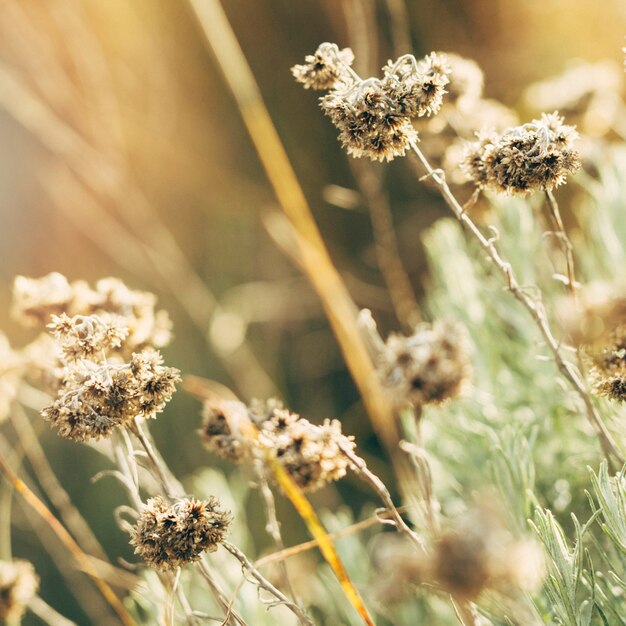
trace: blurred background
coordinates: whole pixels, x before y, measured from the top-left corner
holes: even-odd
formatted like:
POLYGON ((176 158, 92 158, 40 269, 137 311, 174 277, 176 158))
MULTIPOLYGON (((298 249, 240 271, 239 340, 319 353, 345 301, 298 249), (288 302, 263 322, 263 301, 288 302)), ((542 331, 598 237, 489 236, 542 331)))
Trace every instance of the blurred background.
MULTIPOLYGON (((384 479, 387 468, 315 293, 268 233, 264 223, 277 207, 235 105, 186 1, 177 0, 0 0, 0 326, 16 347, 31 337, 10 319, 11 284, 16 274, 38 277, 57 270, 73 280, 118 276, 133 288, 155 292, 174 321, 175 341, 165 352, 166 362, 190 374, 220 381, 245 400, 278 394, 289 407, 314 421, 341 417, 345 432, 355 434, 364 457, 384 479)), ((354 48, 358 73, 376 76, 387 59, 409 52, 421 56, 433 50, 451 51, 476 61, 485 72, 485 96, 500 101, 525 121, 538 114, 524 95, 529 84, 559 74, 577 62, 609 61, 614 93, 621 91, 622 48, 626 31, 626 5, 620 0, 606 0, 600 4, 583 0, 328 0, 297 2, 282 0, 228 0, 223 4, 249 62, 335 262, 359 307, 371 308, 384 334, 400 327, 377 259, 370 216, 358 182, 359 169, 341 150, 332 127, 319 111, 315 94, 294 83, 289 70, 325 40, 354 48)), ((57 474, 113 557, 131 555, 125 539, 109 513, 117 501, 105 483, 89 484, 101 461, 86 447, 60 440, 41 422, 41 438, 57 474)), ((434 194, 417 187, 401 159, 374 169, 391 208, 402 259, 418 301, 428 278, 419 235, 445 211, 434 194)), ((199 426, 199 403, 181 391, 154 425, 155 439, 174 472, 183 477, 217 460, 204 451, 193 433, 199 426)), ((34 561, 42 579, 42 597, 64 596, 62 584, 25 518, 13 545, 15 554, 34 561)), ((357 509, 362 485, 349 477, 334 488, 357 509)), ((296 523, 284 527, 287 544, 301 539, 305 534, 296 523)), ((80 622, 82 613, 68 596, 66 608, 56 600, 53 604, 80 622)), ((333 507, 333 488, 316 497, 326 506, 333 507)), ((265 541, 259 519, 259 542, 265 541)))

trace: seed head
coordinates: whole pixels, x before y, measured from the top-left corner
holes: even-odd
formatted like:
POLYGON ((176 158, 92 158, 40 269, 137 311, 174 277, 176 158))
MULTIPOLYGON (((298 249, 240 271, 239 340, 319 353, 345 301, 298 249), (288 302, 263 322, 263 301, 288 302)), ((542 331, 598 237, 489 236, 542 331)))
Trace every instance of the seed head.
POLYGON ((214 552, 225 537, 232 519, 230 512, 220 508, 217 498, 211 497, 207 500, 184 499, 172 504, 166 503, 162 497, 158 496, 148 500, 133 530, 130 542, 135 548, 135 553, 142 557, 148 565, 161 570, 171 570, 199 560, 203 551, 214 552))
POLYGON ((580 165, 580 157, 573 145, 578 136, 574 127, 565 125, 564 119, 556 113, 543 114, 540 120, 534 120, 529 124, 509 129, 499 135, 492 133, 482 133, 477 141, 468 145, 464 162, 465 172, 469 179, 481 189, 493 189, 500 192, 523 195, 536 190, 549 190, 564 183, 567 175, 576 172, 580 165))
POLYGON ((135 417, 152 418, 163 409, 174 393, 176 384, 180 379, 178 370, 163 366, 161 355, 153 350, 133 354, 129 363, 114 365, 83 359, 65 366, 63 383, 55 400, 42 410, 42 416, 56 428, 60 436, 77 441, 96 440, 110 435, 115 427, 131 422, 135 417))
POLYGON ((470 377, 471 367, 469 358, 470 346, 466 331, 461 325, 443 321, 430 325, 420 325, 410 337, 399 335, 391 335, 385 344, 385 348, 379 357, 378 372, 383 384, 391 394, 396 404, 400 405, 406 402, 410 402, 416 405, 437 404, 460 394, 470 377))
POLYGON ((446 86, 449 82, 450 67, 444 55, 433 52, 418 63, 412 55, 405 55, 394 62, 390 62, 383 68, 384 78, 382 82, 383 89, 399 113, 410 118, 430 116, 438 112, 442 104, 446 86))
POLYGON ((121 318, 127 331, 124 343, 118 348, 127 358, 134 351, 139 351, 147 347, 161 348, 170 342, 171 324, 166 311, 155 311, 156 299, 153 294, 131 290, 118 279, 109 278, 98 281, 94 290, 84 281, 69 282, 62 274, 53 273, 39 279, 33 279, 20 276, 15 279, 13 294, 13 316, 24 325, 43 328, 50 320, 52 315, 59 317, 64 314, 71 318, 78 316, 86 317, 95 315, 104 321, 110 323, 112 319, 121 318))
POLYGON ((351 451, 355 448, 353 437, 343 436, 340 422, 336 420, 325 420, 322 425, 314 425, 307 420, 285 410, 276 410, 271 418, 261 425, 259 440, 262 445, 271 450, 277 460, 304 491, 316 491, 329 483, 340 479, 345 475, 350 464, 340 448, 343 447, 351 451))
POLYGON ((386 95, 379 80, 369 79, 346 93, 334 92, 320 99, 321 107, 339 131, 338 139, 349 154, 356 158, 366 157, 376 161, 390 161, 399 156, 403 156, 410 147, 410 141, 417 141, 417 135, 408 118, 400 112, 391 100, 386 95))
POLYGON ((313 55, 305 56, 305 63, 301 65, 295 65, 290 69, 297 82, 302 83, 305 89, 322 90, 328 90, 336 87, 340 84, 346 86, 352 81, 350 73, 347 68, 351 66, 354 60, 354 55, 350 48, 339 49, 336 44, 322 43, 313 55))
POLYGON ((20 620, 28 604, 36 594, 39 584, 39 580, 31 563, 21 560, 0 561, 0 622, 7 623, 20 620))
POLYGON ((458 599, 468 601, 474 600, 486 589, 506 590, 512 588, 527 590, 533 589, 543 577, 545 570, 544 558, 540 548, 534 541, 514 538, 488 508, 482 507, 469 511, 457 527, 443 533, 435 543, 429 566, 431 580, 435 581, 446 591, 458 599))
POLYGON ((319 489, 328 483, 343 478, 350 464, 340 449, 354 450, 353 438, 342 434, 340 421, 326 419, 322 425, 315 425, 296 414, 284 409, 279 401, 271 399, 265 402, 254 401, 248 408, 241 402, 207 401, 203 409, 203 423, 200 433, 202 441, 209 450, 221 457, 236 463, 249 462, 256 458, 263 460, 272 455, 284 468, 302 489, 312 491, 319 489), (237 427, 242 421, 255 426, 258 430, 258 437, 249 437, 237 427))

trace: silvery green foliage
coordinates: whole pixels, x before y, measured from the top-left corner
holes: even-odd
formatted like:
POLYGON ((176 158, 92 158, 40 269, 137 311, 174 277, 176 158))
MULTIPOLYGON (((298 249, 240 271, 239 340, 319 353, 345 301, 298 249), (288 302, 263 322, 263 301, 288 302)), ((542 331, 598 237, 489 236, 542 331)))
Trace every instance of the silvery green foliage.
POLYGON ((566 537, 563 530, 550 511, 537 508, 535 515, 535 520, 532 525, 545 546, 548 563, 548 571, 544 586, 556 623, 565 626, 591 626, 595 604, 592 579, 593 573, 585 571, 585 560, 589 560, 589 555, 584 546, 583 537, 590 523, 593 523, 593 518, 582 528, 576 517, 572 515, 575 531, 575 539, 571 543, 566 537), (588 593, 591 586, 591 595, 588 593))

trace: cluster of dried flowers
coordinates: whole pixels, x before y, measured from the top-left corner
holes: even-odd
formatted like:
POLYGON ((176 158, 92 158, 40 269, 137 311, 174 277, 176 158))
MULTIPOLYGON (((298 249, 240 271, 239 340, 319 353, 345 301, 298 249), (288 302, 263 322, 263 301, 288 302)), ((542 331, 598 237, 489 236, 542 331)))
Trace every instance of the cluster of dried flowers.
POLYGON ((325 420, 322 425, 316 425, 294 413, 284 409, 279 401, 254 402, 247 408, 243 403, 208 400, 203 405, 203 421, 200 436, 207 449, 221 457, 235 463, 250 462, 256 458, 264 459, 269 454, 277 460, 299 486, 306 491, 314 491, 345 476, 350 464, 342 450, 352 451, 355 445, 352 437, 344 435, 339 420, 325 420), (247 424, 253 426, 254 433, 242 426, 247 424))
POLYGON ((158 496, 148 500, 131 535, 131 543, 135 548, 135 552, 154 568, 162 570, 170 570, 199 560, 203 551, 214 552, 225 537, 232 519, 229 511, 222 510, 216 498, 212 497, 207 500, 183 499, 169 505, 162 497, 158 496))
POLYGON ((549 190, 564 183, 567 175, 576 172, 580 165, 580 156, 574 148, 574 143, 578 136, 575 128, 564 124, 564 119, 555 112, 551 114, 543 114, 541 118, 524 125, 508 129, 499 134, 491 131, 485 131, 478 134, 478 140, 468 145, 463 166, 468 177, 479 189, 490 189, 511 194, 526 194, 533 191, 549 190))
POLYGON ((318 90, 329 90, 328 94, 320 99, 321 108, 339 131, 339 140, 353 157, 366 157, 379 161, 390 161, 398 156, 403 156, 417 139, 417 134, 410 120, 415 118, 434 115, 440 108, 450 72, 445 56, 433 52, 419 62, 411 55, 404 55, 394 62, 389 62, 383 69, 383 78, 361 79, 352 69, 353 54, 349 49, 339 50, 336 44, 322 43, 314 55, 306 56, 305 65, 296 65, 291 69, 295 79, 307 88, 318 90))
POLYGON ((176 369, 163 366, 161 357, 156 348, 166 345, 170 338, 170 321, 165 311, 155 311, 156 299, 152 294, 130 290, 119 280, 112 278, 99 281, 93 290, 83 281, 70 282, 57 272, 39 279, 17 277, 14 287, 14 316, 26 325, 42 327, 46 324, 55 341, 48 345, 48 363, 54 362, 56 367, 47 369, 49 390, 57 396, 42 412, 43 417, 53 425, 61 436, 78 441, 86 441, 108 436, 115 427, 132 422, 135 417, 153 418, 172 397, 180 375, 176 369))
POLYGON ((39 580, 31 563, 21 560, 0 561, 0 622, 5 623, 14 623, 20 620, 28 604, 36 594, 39 584, 39 580))

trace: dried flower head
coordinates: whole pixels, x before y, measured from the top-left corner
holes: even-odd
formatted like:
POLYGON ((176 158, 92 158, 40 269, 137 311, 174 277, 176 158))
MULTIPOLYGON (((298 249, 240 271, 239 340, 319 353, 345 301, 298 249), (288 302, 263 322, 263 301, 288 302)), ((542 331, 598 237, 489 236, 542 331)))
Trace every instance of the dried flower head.
POLYGON ((438 112, 442 104, 446 86, 449 82, 449 75, 451 70, 444 55, 434 52, 418 62, 412 55, 404 55, 394 62, 390 62, 383 68, 384 78, 382 82, 383 89, 395 108, 398 112, 411 118, 417 117, 430 116, 438 112))
POLYGON ((221 508, 216 498, 212 497, 207 500, 185 499, 169 504, 158 496, 148 500, 133 530, 130 542, 135 548, 135 553, 142 557, 150 566, 162 570, 170 570, 199 560, 203 551, 214 552, 225 537, 232 519, 230 512, 221 508))
POLYGON ((481 507, 468 512, 458 527, 442 534, 436 542, 429 564, 429 575, 446 591, 458 599, 468 601, 475 599, 486 589, 505 590, 509 588, 531 590, 540 582, 545 572, 545 563, 541 549, 534 541, 514 538, 494 515, 492 511, 481 507))
POLYGON ((203 418, 202 425, 199 431, 200 438, 207 449, 218 456, 231 462, 238 463, 252 461, 256 443, 239 431, 238 425, 243 421, 250 421, 258 427, 261 423, 271 418, 274 408, 282 408, 282 404, 274 399, 262 404, 255 400, 249 408, 240 402, 216 400, 208 400, 203 403, 202 414, 203 418))
POLYGON ((354 439, 343 434, 339 420, 325 420, 322 425, 314 425, 307 420, 285 410, 277 409, 271 418, 261 425, 259 440, 262 446, 270 450, 278 461, 301 488, 306 491, 314 491, 345 476, 350 463, 342 451, 342 447, 351 451, 355 448, 354 439))
POLYGON ((126 328, 120 325, 120 318, 113 318, 113 324, 107 324, 99 316, 76 316, 71 318, 64 314, 52 318, 51 330, 57 339, 62 355, 61 361, 63 366, 55 400, 42 410, 42 416, 56 428, 60 436, 78 441, 85 441, 108 436, 115 427, 131 422, 135 417, 152 418, 163 409, 174 393, 176 384, 180 379, 178 370, 163 366, 161 355, 156 351, 147 349, 141 352, 133 353, 128 363, 120 362, 119 357, 111 361, 106 357, 109 349, 119 347, 128 333, 126 328))
POLYGON ((305 89, 322 90, 328 90, 336 87, 338 83, 348 85, 352 80, 351 74, 348 69, 354 61, 354 56, 350 47, 339 50, 338 45, 326 42, 321 44, 313 55, 306 55, 304 64, 292 66, 291 71, 296 81, 302 84, 305 89))
POLYGON ((390 161, 399 156, 404 156, 410 147, 410 143, 417 140, 417 134, 409 120, 387 96, 380 81, 376 79, 367 79, 345 92, 332 92, 320 100, 322 109, 340 132, 338 138, 348 153, 356 158, 366 157, 378 161, 390 161))
POLYGON ((506 130, 503 134, 482 133, 477 141, 468 145, 464 165, 465 171, 469 179, 481 189, 491 189, 512 194, 526 194, 532 191, 551 189, 564 183, 567 175, 576 172, 580 165, 580 157, 573 145, 578 136, 574 127, 565 125, 564 119, 556 113, 543 114, 540 120, 534 120, 528 124, 506 130))
POLYGON ((66 368, 64 382, 55 400, 42 410, 42 416, 56 428, 60 436, 77 441, 86 441, 109 436, 115 427, 132 422, 135 417, 152 418, 170 401, 180 377, 177 369, 163 366, 160 354, 156 352, 133 353, 130 363, 113 366, 86 361, 82 361, 66 368))
POLYGON ((298 81, 308 87, 330 90, 328 94, 320 99, 322 109, 339 131, 339 139, 349 154, 357 158, 364 157, 379 161, 390 161, 399 156, 404 156, 412 143, 417 141, 417 135, 411 123, 410 118, 432 115, 440 109, 450 70, 443 55, 433 53, 419 62, 411 55, 406 55, 384 67, 384 79, 370 78, 363 80, 351 70, 352 54, 346 63, 336 45, 326 43, 321 45, 314 56, 307 57, 307 64, 292 68, 292 72, 298 81))
POLYGON ((204 445, 212 452, 221 457, 236 463, 249 462, 256 458, 263 460, 270 454, 278 461, 303 490, 313 491, 343 477, 350 464, 341 449, 354 450, 353 438, 342 434, 341 425, 338 420, 325 420, 322 425, 316 425, 283 408, 279 401, 269 400, 265 402, 254 401, 248 408, 241 402, 215 401, 205 402, 203 409, 203 425, 199 432, 204 445), (243 422, 258 428, 258 436, 252 437, 238 426, 243 422))
POLYGON ((391 394, 398 405, 408 402, 419 405, 440 403, 459 394, 469 379, 471 371, 469 356, 470 346, 466 330, 459 324, 444 321, 429 325, 419 325, 412 336, 390 335, 380 356, 377 369, 383 385, 391 394))
POLYGON ((40 279, 33 279, 20 276, 14 281, 13 300, 13 316, 24 325, 44 327, 50 320, 53 315, 60 316, 64 313, 67 317, 96 315, 106 321, 117 317, 123 319, 123 324, 128 330, 123 346, 125 356, 129 356, 132 351, 138 351, 146 347, 162 347, 170 343, 171 325, 167 312, 155 310, 156 300, 154 294, 131 290, 118 279, 108 278, 98 281, 94 290, 84 281, 69 282, 62 274, 52 273, 40 279))
POLYGON ((0 561, 0 621, 8 623, 19 620, 23 614, 28 604, 36 594, 39 584, 39 580, 31 563, 21 560, 0 561))

